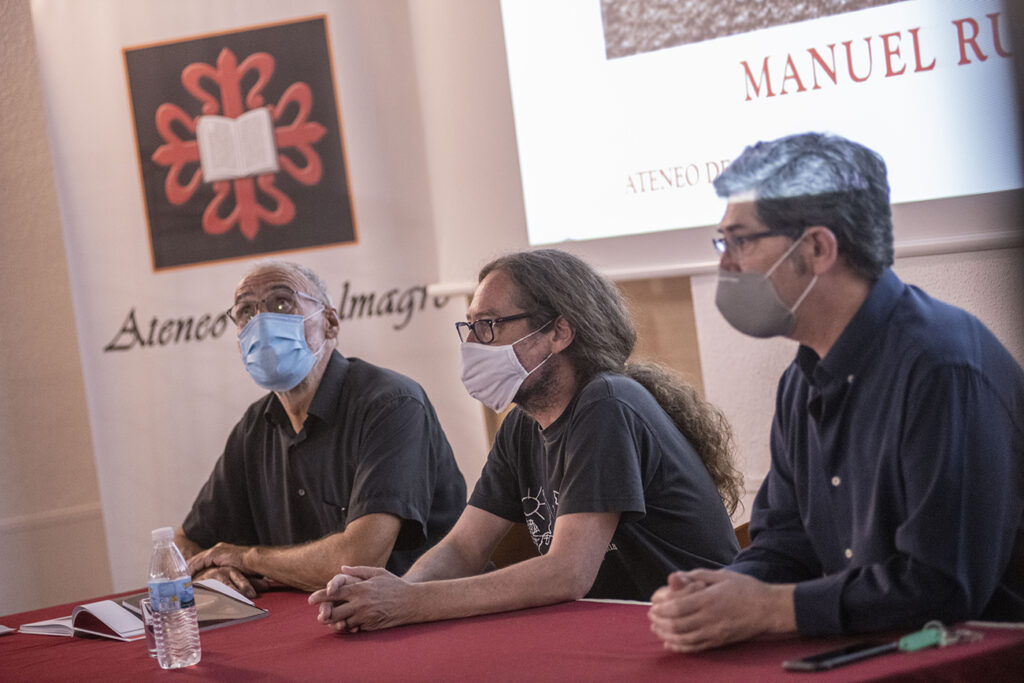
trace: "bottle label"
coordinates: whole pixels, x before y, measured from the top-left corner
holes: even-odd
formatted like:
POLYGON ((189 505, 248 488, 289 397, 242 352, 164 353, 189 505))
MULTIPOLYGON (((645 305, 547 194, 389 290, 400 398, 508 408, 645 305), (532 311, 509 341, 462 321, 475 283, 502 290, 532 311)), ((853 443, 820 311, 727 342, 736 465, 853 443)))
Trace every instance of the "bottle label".
POLYGON ((195 605, 193 586, 191 578, 187 576, 172 580, 149 582, 148 586, 152 609, 159 612, 192 607, 195 605))

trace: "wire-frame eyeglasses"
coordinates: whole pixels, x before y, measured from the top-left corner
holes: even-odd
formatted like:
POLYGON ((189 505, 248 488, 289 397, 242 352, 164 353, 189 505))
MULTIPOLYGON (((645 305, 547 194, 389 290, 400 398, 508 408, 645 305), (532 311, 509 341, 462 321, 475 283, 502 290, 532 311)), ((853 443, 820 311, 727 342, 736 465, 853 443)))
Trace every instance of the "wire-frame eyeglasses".
POLYGON ((294 290, 286 286, 275 286, 265 297, 259 300, 251 299, 242 299, 236 302, 227 312, 227 316, 240 328, 244 327, 249 321, 259 313, 260 309, 271 313, 294 314, 299 310, 298 306, 297 297, 301 297, 317 303, 323 306, 324 304, 314 297, 305 293, 294 290))

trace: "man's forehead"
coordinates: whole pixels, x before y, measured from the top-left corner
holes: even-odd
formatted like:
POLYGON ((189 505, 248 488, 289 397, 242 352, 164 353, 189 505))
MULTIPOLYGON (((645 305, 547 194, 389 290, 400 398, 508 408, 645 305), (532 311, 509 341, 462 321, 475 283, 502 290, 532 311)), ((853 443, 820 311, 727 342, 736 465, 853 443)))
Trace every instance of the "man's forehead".
POLYGON ((752 228, 764 226, 757 214, 753 194, 749 193, 730 196, 725 212, 718 226, 719 232, 726 233, 744 228, 752 228))
POLYGON ((303 291, 308 290, 308 283, 294 273, 276 268, 255 271, 245 276, 239 284, 235 293, 236 298, 243 295, 255 295, 276 287, 285 287, 303 291))
POLYGON ((478 285, 467 309, 467 318, 489 317, 507 315, 514 308, 513 301, 515 286, 512 280, 503 272, 498 269, 488 274, 478 285))

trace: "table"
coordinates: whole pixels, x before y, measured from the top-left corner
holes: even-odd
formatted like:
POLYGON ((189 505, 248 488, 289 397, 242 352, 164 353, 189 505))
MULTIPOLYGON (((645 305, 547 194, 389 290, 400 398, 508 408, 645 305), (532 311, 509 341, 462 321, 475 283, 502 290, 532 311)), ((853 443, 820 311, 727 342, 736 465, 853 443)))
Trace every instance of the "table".
MULTIPOLYGON (((890 679, 909 680, 1020 680, 1024 661, 1024 630, 982 628, 982 641, 909 654, 895 653, 821 674, 784 672, 781 662, 854 642, 852 637, 807 639, 793 638, 762 639, 692 655, 668 653, 648 629, 647 605, 580 601, 520 611, 356 634, 336 634, 315 621, 315 609, 306 603, 306 593, 283 590, 265 593, 255 602, 270 611, 266 618, 202 632, 203 657, 199 664, 186 670, 164 671, 147 654, 144 640, 129 642, 22 634, 0 636, 0 681, 95 680, 113 681, 140 680, 247 680, 300 681, 323 680, 384 681, 653 681, 671 680, 758 681, 853 681, 890 679)), ((0 623, 9 626, 70 614, 73 604, 1 617, 0 623)))

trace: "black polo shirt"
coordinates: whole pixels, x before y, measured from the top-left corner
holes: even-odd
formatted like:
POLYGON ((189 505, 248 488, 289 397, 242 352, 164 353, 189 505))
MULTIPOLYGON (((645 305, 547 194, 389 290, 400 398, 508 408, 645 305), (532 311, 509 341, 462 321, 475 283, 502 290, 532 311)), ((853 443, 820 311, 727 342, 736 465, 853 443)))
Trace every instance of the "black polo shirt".
POLYGON ((466 504, 466 486, 430 401, 421 387, 409 378, 354 358, 348 359, 334 351, 310 407, 303 429, 296 434, 278 398, 272 392, 250 406, 229 436, 225 449, 182 525, 186 536, 204 548, 222 542, 245 545, 281 546, 307 542, 344 530, 348 522, 370 513, 389 513, 403 520, 387 569, 403 574, 421 553, 441 539, 452 527, 466 504))

